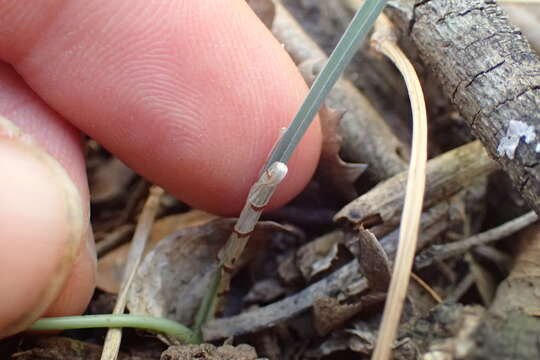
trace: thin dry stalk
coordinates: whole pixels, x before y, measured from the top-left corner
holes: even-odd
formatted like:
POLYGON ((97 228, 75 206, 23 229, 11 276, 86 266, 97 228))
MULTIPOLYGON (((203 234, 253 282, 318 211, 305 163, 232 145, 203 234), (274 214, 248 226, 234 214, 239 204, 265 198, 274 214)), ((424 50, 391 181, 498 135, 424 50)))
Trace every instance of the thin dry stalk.
POLYGON ((443 302, 442 298, 441 298, 435 290, 421 278, 413 272, 411 272, 411 278, 419 285, 439 304, 443 302))
MULTIPOLYGON (((144 250, 157 212, 159 208, 160 199, 164 191, 160 187, 152 186, 135 231, 131 244, 118 297, 112 314, 122 314, 125 309, 128 293, 139 264, 143 256, 144 250)), ((104 344, 101 360, 115 360, 118 355, 122 334, 122 328, 109 328, 104 344)))
POLYGON ((423 204, 426 176, 427 154, 427 119, 426 108, 422 88, 413 66, 396 43, 396 36, 391 22, 382 15, 378 20, 372 40, 376 49, 388 57, 396 66, 404 78, 408 90, 413 116, 413 136, 411 158, 408 175, 406 192, 401 221, 401 230, 394 268, 382 321, 372 359, 383 360, 389 359, 399 323, 414 259, 423 204))

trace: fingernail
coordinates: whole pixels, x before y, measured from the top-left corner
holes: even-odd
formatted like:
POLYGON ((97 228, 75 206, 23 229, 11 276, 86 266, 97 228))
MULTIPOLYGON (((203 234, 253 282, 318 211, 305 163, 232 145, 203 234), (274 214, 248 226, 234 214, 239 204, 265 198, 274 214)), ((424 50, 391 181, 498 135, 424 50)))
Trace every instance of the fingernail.
POLYGON ((0 338, 23 330, 45 312, 61 290, 70 272, 89 221, 85 217, 80 196, 74 183, 61 165, 35 142, 32 137, 22 131, 7 119, 0 117, 0 338))

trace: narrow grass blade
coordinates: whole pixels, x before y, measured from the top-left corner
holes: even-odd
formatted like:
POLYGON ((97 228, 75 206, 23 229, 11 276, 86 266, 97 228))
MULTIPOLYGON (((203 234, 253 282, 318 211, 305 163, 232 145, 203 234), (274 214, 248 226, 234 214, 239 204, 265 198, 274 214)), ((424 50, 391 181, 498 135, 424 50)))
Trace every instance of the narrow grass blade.
POLYGON ((359 47, 361 42, 372 27, 375 21, 386 5, 387 0, 366 0, 363 5, 356 13, 333 52, 330 56, 328 62, 315 80, 307 96, 295 117, 283 135, 271 154, 265 166, 265 169, 271 166, 273 163, 278 161, 286 164, 315 116, 327 95, 342 73, 345 67, 350 61, 359 47))

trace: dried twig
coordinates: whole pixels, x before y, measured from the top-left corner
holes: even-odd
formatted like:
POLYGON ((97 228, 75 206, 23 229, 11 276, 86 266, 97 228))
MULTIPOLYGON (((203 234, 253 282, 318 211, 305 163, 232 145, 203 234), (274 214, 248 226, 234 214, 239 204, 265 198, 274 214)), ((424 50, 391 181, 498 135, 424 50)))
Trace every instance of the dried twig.
MULTIPOLYGON (((157 212, 159 207, 159 201, 164 190, 154 185, 150 190, 150 194, 146 202, 135 231, 129 253, 124 272, 124 276, 117 300, 112 314, 122 314, 125 308, 128 292, 138 266, 142 258, 146 243, 157 212)), ((103 360, 113 360, 117 358, 122 335, 122 328, 109 328, 105 341, 101 358, 103 360)))
MULTIPOLYGON (((428 161, 427 168, 426 190, 424 203, 424 207, 429 207, 456 193, 475 181, 480 177, 488 175, 498 168, 496 163, 490 159, 480 142, 475 141, 440 155, 428 161)), ((346 220, 354 224, 363 224, 367 227, 375 223, 381 223, 394 226, 398 223, 405 195, 405 185, 407 172, 403 172, 381 183, 371 190, 350 203, 338 212, 335 217, 336 220, 346 220)))
POLYGON ((532 211, 528 213, 499 226, 489 230, 460 241, 442 245, 433 245, 418 255, 415 262, 415 267, 421 269, 446 259, 460 255, 468 251, 473 247, 487 244, 493 241, 496 241, 513 234, 522 229, 532 224, 538 220, 538 216, 532 211))
POLYGON ((538 29, 540 22, 540 0, 528 2, 525 0, 521 2, 503 1, 505 2, 498 1, 498 3, 501 7, 508 15, 512 23, 518 26, 520 30, 529 42, 534 50, 538 53, 540 53, 540 33, 538 29))

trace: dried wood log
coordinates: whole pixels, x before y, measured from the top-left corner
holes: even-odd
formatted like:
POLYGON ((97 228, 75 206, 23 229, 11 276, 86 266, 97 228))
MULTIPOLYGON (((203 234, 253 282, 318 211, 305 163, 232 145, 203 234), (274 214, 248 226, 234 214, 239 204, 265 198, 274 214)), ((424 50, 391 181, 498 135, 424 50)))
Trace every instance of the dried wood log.
POLYGON ((540 165, 538 158, 540 143, 536 134, 540 129, 540 60, 516 27, 509 22, 506 14, 491 0, 414 1, 410 0, 397 0, 388 12, 398 26, 411 36, 423 60, 437 76, 443 89, 465 118, 475 134, 484 144, 492 157, 498 161, 511 178, 514 185, 537 213, 540 212, 540 165))
MULTIPOLYGON (((366 172, 374 182, 380 181, 406 169, 407 165, 401 155, 408 154, 408 147, 401 142, 393 133, 380 115, 363 95, 348 80, 342 79, 337 82, 327 98, 326 104, 335 109, 346 111, 340 123, 341 133, 343 137, 342 151, 345 158, 350 161, 369 164, 366 172)), ((299 64, 307 61, 322 64, 327 58, 325 54, 318 46, 304 31, 284 6, 276 1, 276 12, 272 28, 274 35, 285 47, 295 62, 299 64)), ((312 70, 317 71, 316 65, 312 70)))

